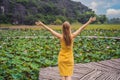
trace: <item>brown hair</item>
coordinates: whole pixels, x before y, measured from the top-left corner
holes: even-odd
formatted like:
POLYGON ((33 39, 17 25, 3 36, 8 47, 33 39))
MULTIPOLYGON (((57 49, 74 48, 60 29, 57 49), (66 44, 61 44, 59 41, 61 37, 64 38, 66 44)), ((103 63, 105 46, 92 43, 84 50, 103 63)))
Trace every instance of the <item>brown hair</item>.
POLYGON ((68 46, 70 46, 72 41, 71 36, 71 30, 69 22, 65 21, 63 24, 62 31, 63 29, 63 39, 65 40, 65 44, 68 46))

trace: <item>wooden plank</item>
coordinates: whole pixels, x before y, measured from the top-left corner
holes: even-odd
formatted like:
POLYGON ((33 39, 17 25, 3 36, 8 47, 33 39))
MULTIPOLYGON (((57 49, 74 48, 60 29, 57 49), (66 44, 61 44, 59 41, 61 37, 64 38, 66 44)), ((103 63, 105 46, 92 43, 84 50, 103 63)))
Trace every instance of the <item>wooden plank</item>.
POLYGON ((105 80, 103 79, 105 78, 101 79, 103 75, 104 76, 106 75, 102 72, 98 75, 100 76, 97 76, 95 80, 105 80))
POLYGON ((120 76, 119 74, 116 80, 120 80, 120 76))
MULTIPOLYGON (((120 80, 120 65, 119 63, 120 59, 111 59, 113 60, 108 60, 99 62, 95 63, 97 62, 92 62, 84 64, 78 63, 80 64, 75 64, 74 71, 74 73, 72 77, 72 80, 120 80)), ((50 67, 46 68, 42 68, 39 74, 40 74, 39 76, 39 80, 60 80, 59 71, 58 72, 58 67, 50 67)))
POLYGON ((77 64, 79 65, 75 65, 74 69, 74 73, 78 73, 85 74, 91 71, 92 69, 93 71, 93 69, 86 67, 80 64, 81 65, 77 64))
POLYGON ((97 76, 98 77, 101 73, 101 71, 99 71, 96 69, 95 68, 92 72, 88 73, 81 78, 79 79, 82 80, 95 80, 97 76))
POLYGON ((53 67, 55 68, 51 67, 47 67, 49 68, 45 68, 41 69, 39 77, 40 77, 39 80, 46 79, 46 80, 51 79, 55 80, 56 78, 59 79, 60 79, 60 76, 58 71, 58 67, 53 67), (49 70, 49 71, 48 72, 48 70, 49 70))
POLYGON ((91 75, 89 79, 90 80, 95 80, 102 75, 102 71, 97 71, 96 73, 91 75))
POLYGON ((120 63, 120 58, 118 59, 112 59, 112 61, 116 61, 116 62, 120 63))
POLYGON ((93 71, 93 69, 83 68, 78 69, 80 68, 77 69, 76 67, 74 70, 74 74, 72 78, 74 79, 72 80, 76 79, 73 77, 77 77, 75 78, 79 79, 85 75, 87 74, 85 73, 91 73, 89 72, 93 71))
POLYGON ((83 65, 86 67, 88 67, 92 69, 97 69, 105 71, 108 71, 112 69, 113 68, 109 67, 99 64, 100 63, 90 62, 92 63, 82 64, 83 65))
POLYGON ((96 80, 106 80, 107 76, 108 78, 109 76, 110 75, 105 72, 102 72, 102 75, 96 78, 96 80))
POLYGON ((120 70, 120 64, 116 63, 117 62, 113 62, 109 60, 107 61, 105 61, 97 62, 105 66, 110 67, 114 69, 116 69, 120 70))
MULTIPOLYGON (((120 66, 120 62, 117 62, 113 60, 111 60, 107 61, 113 64, 113 65, 118 66, 120 66)), ((120 68, 120 67, 119 67, 119 68, 120 68)))

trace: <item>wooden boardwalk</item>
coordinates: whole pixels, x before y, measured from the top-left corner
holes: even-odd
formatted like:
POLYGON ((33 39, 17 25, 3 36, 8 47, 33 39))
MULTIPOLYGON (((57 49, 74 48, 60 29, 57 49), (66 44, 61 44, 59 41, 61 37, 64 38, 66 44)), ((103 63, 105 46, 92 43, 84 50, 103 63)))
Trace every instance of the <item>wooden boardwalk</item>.
MULTIPOLYGON (((74 75, 72 76, 72 80, 120 80, 120 57, 119 59, 115 59, 103 61, 97 62, 92 62, 84 64, 78 63, 80 64, 75 64, 74 71, 74 75)), ((58 69, 58 67, 49 67, 45 68, 42 68, 40 71, 39 76, 39 80, 60 80, 58 69)))

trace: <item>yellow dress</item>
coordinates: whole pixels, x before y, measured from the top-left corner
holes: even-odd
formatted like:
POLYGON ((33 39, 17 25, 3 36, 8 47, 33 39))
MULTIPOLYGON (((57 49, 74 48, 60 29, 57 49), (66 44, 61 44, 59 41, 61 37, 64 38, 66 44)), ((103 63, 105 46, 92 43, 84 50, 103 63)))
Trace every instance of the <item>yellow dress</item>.
POLYGON ((70 46, 66 46, 65 42, 62 38, 60 41, 61 45, 61 47, 58 58, 58 65, 59 71, 61 76, 72 76, 73 72, 74 63, 73 50, 73 41, 72 39, 72 44, 70 46))

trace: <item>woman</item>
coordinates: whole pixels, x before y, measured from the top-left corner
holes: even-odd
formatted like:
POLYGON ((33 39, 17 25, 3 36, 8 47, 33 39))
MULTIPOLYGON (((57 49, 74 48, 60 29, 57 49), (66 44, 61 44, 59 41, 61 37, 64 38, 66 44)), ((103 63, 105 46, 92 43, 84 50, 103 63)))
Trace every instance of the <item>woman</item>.
POLYGON ((40 21, 36 22, 36 25, 38 25, 42 26, 48 30, 49 31, 60 40, 61 46, 61 47, 58 58, 58 64, 60 75, 62 76, 62 80, 71 80, 71 77, 73 73, 74 62, 73 51, 73 41, 76 36, 84 29, 87 25, 96 20, 96 17, 91 17, 88 22, 87 22, 76 31, 73 33, 71 33, 71 30, 69 22, 67 22, 67 21, 63 23, 62 30, 62 34, 58 33, 47 26, 41 22, 40 21))

